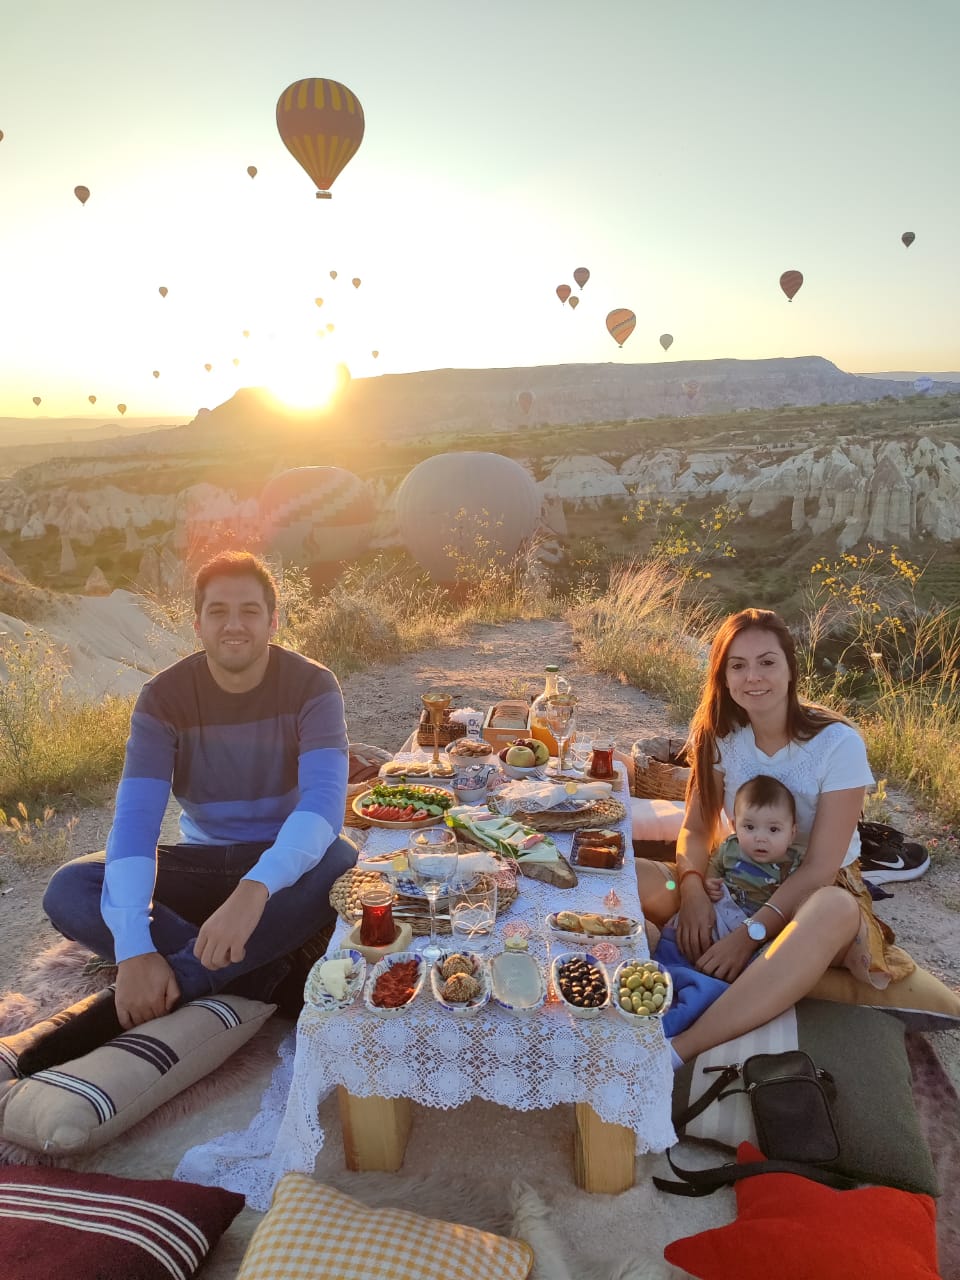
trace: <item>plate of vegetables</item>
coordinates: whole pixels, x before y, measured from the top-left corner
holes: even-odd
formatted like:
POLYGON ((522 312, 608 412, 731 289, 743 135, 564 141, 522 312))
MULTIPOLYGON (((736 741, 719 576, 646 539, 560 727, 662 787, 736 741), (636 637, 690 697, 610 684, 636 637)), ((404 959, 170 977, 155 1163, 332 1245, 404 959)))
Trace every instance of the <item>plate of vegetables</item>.
POLYGON ((381 782, 353 799, 352 808, 355 813, 375 826, 388 829, 416 829, 439 823, 456 801, 452 792, 443 788, 409 783, 392 784, 381 782))

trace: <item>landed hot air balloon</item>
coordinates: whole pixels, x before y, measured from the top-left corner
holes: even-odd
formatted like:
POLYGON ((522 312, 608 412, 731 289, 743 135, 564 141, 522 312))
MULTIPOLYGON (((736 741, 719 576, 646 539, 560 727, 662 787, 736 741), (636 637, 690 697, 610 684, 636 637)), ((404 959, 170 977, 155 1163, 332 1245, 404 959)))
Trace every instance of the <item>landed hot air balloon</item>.
POLYGON ((579 304, 580 300, 578 296, 574 295, 568 299, 568 304, 571 308, 571 309, 575 310, 579 304))
POLYGON ((35 406, 39 406, 43 399, 39 396, 35 396, 31 398, 35 406))
POLYGON ((797 270, 788 270, 781 275, 779 282, 781 289, 790 302, 802 286, 804 278, 801 272, 797 270))
POLYGON ((90 192, 88 188, 82 185, 74 188, 74 193, 76 197, 82 205, 86 203, 90 196, 90 192))
POLYGON ((588 269, 584 267, 578 267, 573 274, 573 278, 581 291, 590 278, 590 273, 588 269))
POLYGON ((660 334, 659 342, 664 351, 668 351, 674 340, 673 336, 668 333, 660 334))
POLYGON ((533 394, 528 391, 521 391, 517 397, 517 402, 519 406, 524 414, 529 414, 534 400, 533 394))
POLYGON ((88 395, 88 400, 91 405, 95 404, 97 399, 96 395, 88 395))
POLYGON ((152 376, 157 380, 160 376, 160 371, 158 370, 153 370, 152 372, 152 376))
POLYGON ((321 296, 314 299, 315 303, 318 308, 323 306, 324 300, 321 296))
POLYGON ((266 547, 287 561, 307 567, 315 587, 329 581, 343 562, 353 559, 364 551, 371 536, 375 514, 374 500, 366 484, 351 472, 335 466, 311 466, 291 469, 269 480, 260 494, 259 505, 262 531, 266 547))
POLYGON ((329 273, 331 279, 336 280, 338 274, 336 270, 331 270, 329 273))
POLYGON ((396 491, 396 515, 401 538, 411 555, 440 583, 473 582, 492 566, 506 567, 525 539, 531 536, 539 523, 540 496, 532 476, 515 460, 494 453, 465 451, 440 454, 425 459, 410 471, 396 491))
POLYGON ((336 81, 322 78, 311 78, 295 82, 285 89, 278 100, 276 112, 277 125, 282 141, 317 187, 317 198, 331 198, 331 188, 338 175, 358 150, 364 134, 364 115, 360 102, 348 88, 336 81))
POLYGON ((211 372, 213 366, 209 363, 205 363, 204 368, 207 372, 211 372))
POLYGON ((160 286, 158 291, 161 297, 164 298, 168 295, 168 288, 164 286, 160 286))
POLYGON ((913 385, 915 391, 923 395, 932 388, 933 383, 933 379, 928 376, 924 375, 914 380, 913 385))
POLYGON ((909 248, 915 240, 915 234, 911 231, 906 231, 901 236, 901 240, 905 247, 909 248))
POLYGON ((570 286, 566 284, 562 284, 556 287, 556 293, 562 304, 566 303, 572 291, 570 286))
POLYGON ((376 360, 379 356, 379 350, 375 349, 371 352, 372 357, 376 360))
POLYGON ((127 405, 124 403, 118 403, 116 407, 121 416, 124 415, 127 410, 127 405))
POLYGON ((256 178, 258 170, 256 166, 252 165, 248 166, 246 171, 251 179, 256 178))
POLYGON ((354 288, 359 288, 362 282, 359 277, 354 277, 351 282, 354 288))
POLYGON ((608 331, 621 348, 633 331, 636 324, 636 315, 627 308, 619 308, 612 311, 607 315, 606 324, 608 331))

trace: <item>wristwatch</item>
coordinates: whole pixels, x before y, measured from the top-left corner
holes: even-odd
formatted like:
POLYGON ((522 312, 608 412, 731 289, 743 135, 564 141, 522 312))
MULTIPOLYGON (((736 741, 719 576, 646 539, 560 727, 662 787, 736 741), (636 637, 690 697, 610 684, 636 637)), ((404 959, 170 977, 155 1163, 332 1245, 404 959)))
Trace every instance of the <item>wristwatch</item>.
POLYGON ((768 935, 767 926, 760 921, 752 918, 744 922, 749 936, 753 941, 761 943, 766 942, 768 935))

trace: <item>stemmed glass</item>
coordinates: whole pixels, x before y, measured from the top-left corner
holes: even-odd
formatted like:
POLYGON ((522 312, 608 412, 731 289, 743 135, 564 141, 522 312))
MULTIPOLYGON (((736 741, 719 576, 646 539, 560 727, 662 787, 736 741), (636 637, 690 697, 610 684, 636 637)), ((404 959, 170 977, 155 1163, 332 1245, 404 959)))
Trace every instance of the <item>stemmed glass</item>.
POLYGON ((443 712, 451 705, 452 699, 451 695, 435 690, 421 695, 421 701, 426 708, 433 728, 434 746, 432 764, 436 766, 439 762, 439 739, 440 729, 443 722, 443 712))
POLYGON ((547 700, 544 714, 548 727, 558 743, 558 772, 564 772, 566 749, 575 730, 575 700, 568 695, 557 695, 547 700))
POLYGON ((448 827, 434 827, 421 830, 411 834, 408 844, 408 863, 414 881, 421 888, 429 903, 430 917, 430 939, 422 954, 432 964, 438 959, 441 953, 437 938, 436 911, 437 899, 457 877, 458 861, 458 845, 456 833, 448 827))

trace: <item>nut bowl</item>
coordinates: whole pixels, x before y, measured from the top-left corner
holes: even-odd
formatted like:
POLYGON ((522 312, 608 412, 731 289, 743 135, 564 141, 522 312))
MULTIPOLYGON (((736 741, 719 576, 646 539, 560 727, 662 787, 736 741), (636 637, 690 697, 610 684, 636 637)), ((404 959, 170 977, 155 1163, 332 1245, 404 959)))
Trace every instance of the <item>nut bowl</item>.
POLYGON ((388 1019, 403 1015, 414 1003, 422 990, 426 976, 427 964, 419 953, 407 951, 388 954, 375 964, 368 977, 363 992, 364 1005, 368 1011, 381 1018, 388 1019), (387 1007, 374 1004, 372 997, 378 980, 385 972, 399 964, 415 960, 417 967, 417 976, 410 996, 403 1004, 395 1007, 387 1007))
POLYGON ((669 972, 660 968, 654 961, 625 960, 617 968, 614 974, 612 984, 612 1002, 617 1014, 636 1027, 653 1018, 662 1018, 672 1005, 674 990, 672 978, 669 972), (635 973, 641 976, 641 984, 631 990, 649 991, 652 996, 662 994, 662 1001, 660 1005, 649 1009, 647 1013, 641 1012, 627 1011, 621 1003, 620 991, 627 988, 629 976, 635 973), (648 987, 643 979, 648 975, 654 975, 654 980, 648 987), (659 975, 662 981, 657 981, 656 975, 659 975), (662 985, 663 992, 658 991, 662 985))
POLYGON ((317 961, 308 974, 304 989, 304 999, 315 1010, 325 1013, 334 1012, 349 1007, 363 987, 366 975, 367 965, 364 956, 359 952, 351 948, 341 948, 329 952, 317 961), (350 960, 351 967, 347 974, 347 982, 346 991, 343 997, 338 998, 328 992, 320 979, 320 971, 323 964, 330 960, 350 960))
POLYGON ((607 972, 603 964, 591 953, 569 951, 560 953, 554 958, 551 968, 551 978, 554 989, 565 1009, 574 1017, 582 1019, 590 1019, 598 1017, 611 1003, 611 986, 607 972), (588 966, 598 973, 603 989, 600 1003, 591 1005, 577 1004, 563 988, 568 985, 560 972, 572 964, 588 966))
POLYGON ((439 1006, 455 1016, 464 1017, 473 1015, 489 1002, 491 991, 490 977, 486 966, 480 957, 470 953, 456 952, 442 952, 436 962, 430 966, 430 982, 433 995, 439 1006), (440 971, 444 961, 456 954, 462 955, 473 964, 472 975, 481 983, 480 994, 466 1002, 455 1002, 447 1000, 443 994, 444 980, 440 971))

